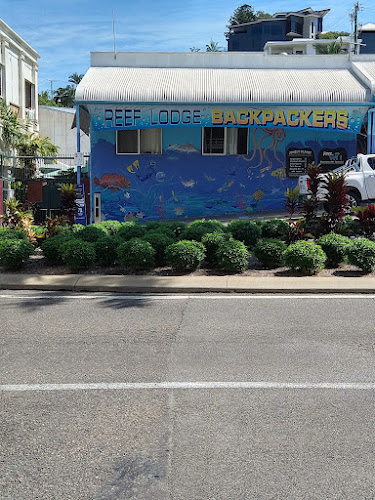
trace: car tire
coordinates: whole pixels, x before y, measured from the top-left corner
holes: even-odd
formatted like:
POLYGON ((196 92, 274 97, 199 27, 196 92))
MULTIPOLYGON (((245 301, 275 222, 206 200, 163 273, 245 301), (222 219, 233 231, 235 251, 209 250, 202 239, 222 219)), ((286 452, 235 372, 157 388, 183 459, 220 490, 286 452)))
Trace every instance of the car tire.
POLYGON ((360 196, 355 192, 353 191, 349 191, 347 194, 348 204, 348 208, 354 208, 360 206, 361 200, 360 196))

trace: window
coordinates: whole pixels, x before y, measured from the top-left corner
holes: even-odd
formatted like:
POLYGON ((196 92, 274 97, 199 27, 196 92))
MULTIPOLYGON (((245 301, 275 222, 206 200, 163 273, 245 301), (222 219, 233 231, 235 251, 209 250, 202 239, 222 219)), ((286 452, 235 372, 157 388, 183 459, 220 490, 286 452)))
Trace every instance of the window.
POLYGON ((203 130, 203 155, 223 155, 248 154, 248 128, 230 127, 205 127, 203 130))
POLYGON ((25 108, 30 109, 35 108, 35 98, 34 85, 28 81, 26 79, 25 81, 25 108))
POLYGON ((101 194, 99 193, 94 193, 94 223, 100 223, 101 221, 101 194))
POLYGON ((118 130, 116 136, 116 154, 161 154, 161 137, 162 139, 161 129, 139 129, 135 130, 118 130))
POLYGON ((4 96, 3 95, 3 67, 0 63, 0 97, 4 96))

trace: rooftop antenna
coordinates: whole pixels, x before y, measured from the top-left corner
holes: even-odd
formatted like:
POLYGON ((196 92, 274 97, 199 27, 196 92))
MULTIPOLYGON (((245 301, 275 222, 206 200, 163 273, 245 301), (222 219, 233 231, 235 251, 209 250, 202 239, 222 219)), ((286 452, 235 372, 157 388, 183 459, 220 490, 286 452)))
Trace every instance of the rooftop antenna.
POLYGON ((115 30, 115 24, 114 9, 112 9, 112 13, 113 27, 113 39, 114 53, 114 57, 116 60, 116 47, 115 30))

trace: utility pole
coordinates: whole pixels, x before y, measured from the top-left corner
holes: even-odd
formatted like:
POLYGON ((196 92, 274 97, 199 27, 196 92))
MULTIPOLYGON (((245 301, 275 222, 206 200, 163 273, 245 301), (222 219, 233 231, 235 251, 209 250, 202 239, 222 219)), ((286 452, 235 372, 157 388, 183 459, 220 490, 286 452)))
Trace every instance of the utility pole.
POLYGON ((50 91, 51 93, 51 99, 53 99, 53 83, 57 81, 57 80, 50 79, 47 81, 50 81, 51 87, 50 91))
POLYGON ((354 27, 354 53, 357 53, 358 30, 358 12, 360 9, 360 5, 358 1, 356 1, 353 8, 354 12, 353 11, 354 27))

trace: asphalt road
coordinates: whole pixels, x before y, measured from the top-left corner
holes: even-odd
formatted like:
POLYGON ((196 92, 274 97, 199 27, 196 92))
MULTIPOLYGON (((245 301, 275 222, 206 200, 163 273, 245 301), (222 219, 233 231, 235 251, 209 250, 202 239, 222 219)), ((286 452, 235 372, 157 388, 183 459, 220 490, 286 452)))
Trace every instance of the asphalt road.
POLYGON ((108 294, 80 295, 34 292, 0 292, 0 500, 62 499, 191 500, 335 499, 368 500, 375 498, 375 361, 374 296, 265 297, 215 296, 129 298, 108 294))

